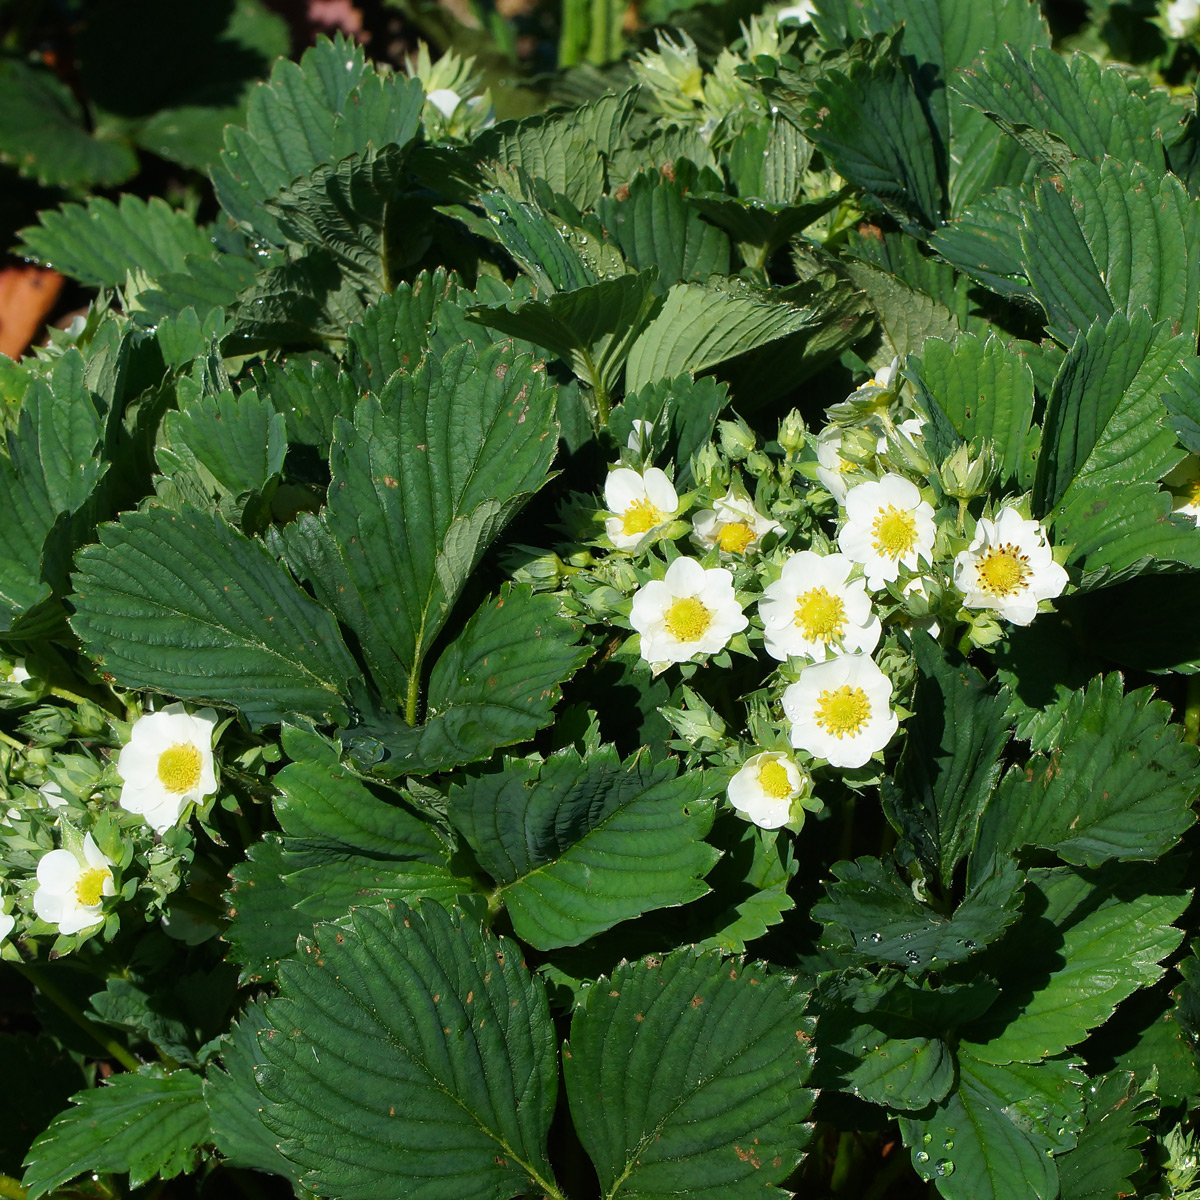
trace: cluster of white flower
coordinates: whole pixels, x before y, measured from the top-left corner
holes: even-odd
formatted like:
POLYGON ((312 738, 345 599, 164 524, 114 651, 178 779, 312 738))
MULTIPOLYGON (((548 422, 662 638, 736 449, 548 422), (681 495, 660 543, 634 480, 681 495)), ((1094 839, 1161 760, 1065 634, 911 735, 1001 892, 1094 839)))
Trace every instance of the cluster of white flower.
POLYGON ((681 496, 665 470, 644 463, 651 431, 636 427, 623 464, 612 469, 605 484, 605 532, 619 564, 607 577, 629 596, 628 626, 639 635, 639 654, 654 672, 732 651, 753 654, 752 641, 778 664, 767 686, 775 731, 751 724, 752 749, 725 739, 731 804, 762 828, 799 827, 812 800, 814 771, 858 772, 884 751, 900 726, 892 676, 907 655, 890 630, 983 646, 1002 635, 998 620, 1028 626, 1044 602, 1061 594, 1069 581, 1040 524, 1022 513, 1018 499, 970 516, 969 501, 984 496, 991 471, 988 451, 959 450, 969 485, 928 459, 922 419, 899 403, 899 364, 895 361, 833 410, 836 419, 815 437, 806 437, 797 413, 786 419, 779 440, 787 465, 775 467, 742 424, 725 423, 720 435, 725 458, 711 447, 708 472, 694 459, 692 471, 710 498, 690 516, 697 495, 681 496), (753 499, 735 464, 742 461, 759 486, 753 499), (835 525, 824 528, 822 518, 831 511, 825 492, 838 504, 835 525), (686 536, 698 556, 682 555, 677 544, 686 536), (794 487, 796 477, 822 485, 794 487))
MULTIPOLYGON (((80 792, 73 787, 70 771, 66 765, 56 768, 64 782, 51 778, 26 793, 40 804, 42 837, 24 841, 35 852, 25 879, 21 874, 9 880, 19 886, 11 912, 0 899, 0 943, 11 936, 22 910, 64 936, 94 933, 106 920, 112 906, 105 902, 119 893, 122 861, 127 863, 131 850, 109 822, 104 851, 91 830, 111 802, 96 776, 78 775, 86 784, 80 792)), ((199 804, 218 789, 212 744, 217 718, 212 708, 190 713, 178 702, 134 720, 114 765, 120 784, 118 808, 140 817, 157 836, 177 826, 191 804, 199 804)), ((6 821, 21 817, 21 809, 11 808, 6 821)), ((24 932, 39 933, 39 926, 23 927, 24 932)))

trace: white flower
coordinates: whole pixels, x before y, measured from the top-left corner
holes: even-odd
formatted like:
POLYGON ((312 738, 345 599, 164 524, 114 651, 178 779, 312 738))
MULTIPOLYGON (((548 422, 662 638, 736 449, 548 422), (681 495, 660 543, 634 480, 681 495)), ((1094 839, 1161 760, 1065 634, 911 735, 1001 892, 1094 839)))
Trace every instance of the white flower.
POLYGON ((63 807, 68 803, 59 784, 53 781, 48 781, 39 787, 39 793, 48 807, 52 809, 63 807))
MULTIPOLYGON (((905 596, 919 596, 924 603, 921 607, 927 609, 931 601, 928 586, 929 581, 923 575, 912 578, 903 588, 901 593, 905 596)), ((914 629, 924 630, 935 639, 940 635, 941 628, 939 622, 930 614, 917 616, 910 613, 909 618, 914 629)))
POLYGON ((846 494, 844 503, 847 519, 838 536, 839 548, 852 560, 863 565, 870 590, 881 590, 885 582, 898 579, 900 565, 916 572, 920 560, 930 561, 936 531, 931 504, 921 499, 917 485, 902 476, 889 473, 876 482, 868 481, 851 488, 846 494))
POLYGON ((451 118, 461 102, 460 96, 452 90, 447 88, 437 88, 428 93, 426 97, 427 102, 431 104, 447 119, 451 118))
POLYGON ((1163 482, 1168 485, 1172 493, 1172 511, 1191 517, 1200 527, 1200 457, 1190 453, 1165 476, 1163 482))
POLYGON ((791 554, 783 566, 780 578, 765 588, 758 610, 764 625, 766 651, 781 662, 791 656, 822 660, 833 654, 852 652, 871 653, 881 636, 881 624, 873 610, 864 578, 846 582, 855 564, 843 554, 820 555, 809 550, 791 554))
POLYGON ((1200 0, 1171 0, 1166 6, 1164 15, 1168 30, 1173 37, 1178 38, 1184 37, 1200 15, 1200 0))
POLYGON ((121 750, 116 769, 124 782, 119 804, 128 811, 142 815, 155 831, 161 833, 173 826, 188 803, 199 801, 217 789, 212 750, 212 735, 217 719, 214 709, 204 709, 190 715, 181 703, 174 703, 157 712, 142 716, 133 724, 130 740, 121 750))
MULTIPOLYGON (((905 440, 912 445, 917 445, 919 439, 923 437, 923 430, 926 420, 918 415, 901 422, 894 427, 897 437, 905 440)), ((876 449, 876 454, 884 454, 888 447, 888 437, 884 435, 877 438, 876 449)))
POLYGON ((716 501, 714 509, 705 509, 696 513, 693 519, 693 541, 707 551, 717 545, 722 553, 744 556, 758 549, 763 537, 770 532, 783 533, 783 526, 758 512, 748 497, 738 495, 731 487, 724 497, 716 501))
POLYGON ((0 912, 0 942, 8 937, 15 925, 15 917, 11 914, 0 912))
POLYGON ((798 3, 780 9, 774 14, 778 23, 788 19, 794 19, 802 24, 810 22, 815 11, 815 0, 802 0, 798 3))
POLYGON ((842 442, 842 434, 840 428, 834 425, 830 425, 818 435, 815 444, 817 459, 816 473, 819 481, 840 504, 844 502, 848 487, 843 474, 852 468, 852 464, 842 458, 839 452, 842 442))
POLYGON ((898 728, 898 719, 889 706, 893 689, 890 680, 869 657, 862 655, 842 655, 825 662, 812 665, 802 671, 798 681, 787 688, 782 697, 783 710, 791 724, 790 739, 793 746, 806 751, 836 767, 853 768, 864 765, 874 753, 887 745, 898 728))
POLYGON ((31 675, 25 666, 25 660, 23 657, 15 659, 9 677, 9 682, 16 684, 21 684, 31 679, 31 675))
POLYGON ((103 897, 115 895, 115 889, 110 862, 100 850, 89 832, 84 838, 81 858, 68 849, 49 851, 39 862, 37 870, 38 887, 32 896, 36 916, 47 922, 58 925, 60 933, 70 935, 98 924, 103 920, 102 907, 103 897))
POLYGON ((676 490, 662 469, 651 467, 640 473, 630 468, 621 467, 609 473, 605 486, 605 501, 612 515, 605 520, 606 534, 618 550, 636 552, 644 547, 654 533, 665 527, 678 511, 679 503, 676 490))
POLYGON ((651 448, 654 426, 652 422, 634 418, 631 423, 631 430, 627 439, 627 448, 639 455, 645 456, 651 448))
POLYGON ((810 777, 784 752, 768 752, 757 753, 747 760, 730 781, 727 790, 728 797, 734 808, 762 828, 774 830, 789 822, 793 800, 807 793, 811 785, 810 777))
POLYGON ((1067 571, 1054 560, 1042 526, 1036 521, 1023 518, 1015 509, 1007 507, 997 513, 995 521, 980 518, 971 547, 955 556, 954 583, 964 593, 964 607, 991 609, 1014 624, 1024 626, 1030 624, 1037 612, 1039 601, 1059 596, 1068 582, 1067 571))
POLYGON ((704 569, 695 559, 681 557, 669 566, 663 579, 648 582, 633 596, 630 624, 641 636, 641 657, 652 664, 685 662, 698 653, 713 654, 722 649, 733 635, 745 629, 748 622, 735 596, 730 572, 723 568, 704 569))

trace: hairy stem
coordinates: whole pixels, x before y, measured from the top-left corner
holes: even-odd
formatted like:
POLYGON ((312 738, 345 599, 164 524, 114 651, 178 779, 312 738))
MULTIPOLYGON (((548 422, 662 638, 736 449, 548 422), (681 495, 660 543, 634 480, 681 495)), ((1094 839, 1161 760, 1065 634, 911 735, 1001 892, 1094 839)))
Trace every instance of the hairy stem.
POLYGON ((34 986, 78 1027, 85 1032, 114 1059, 131 1072, 137 1072, 141 1064, 126 1047, 94 1023, 49 979, 39 967, 27 964, 13 964, 34 986))
POLYGON ((1188 677, 1186 702, 1184 714, 1184 730, 1182 740, 1193 745, 1197 745, 1200 738, 1200 674, 1194 674, 1188 677))

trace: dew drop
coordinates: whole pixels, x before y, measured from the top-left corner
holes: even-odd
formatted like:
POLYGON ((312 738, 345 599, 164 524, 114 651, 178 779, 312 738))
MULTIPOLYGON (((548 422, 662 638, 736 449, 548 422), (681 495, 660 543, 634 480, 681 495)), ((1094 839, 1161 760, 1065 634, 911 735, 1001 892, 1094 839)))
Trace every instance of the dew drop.
POLYGON ((955 1166, 954 1161, 947 1159, 941 1159, 936 1162, 934 1166, 934 1171, 937 1176, 942 1177, 946 1177, 950 1175, 954 1172, 955 1166))
POLYGON ((869 941, 874 944, 878 944, 882 940, 882 936, 880 932, 875 932, 867 936, 869 941))
POLYGON ((914 950, 906 951, 905 956, 909 963, 916 965, 921 962, 920 955, 914 950))
POLYGON ((948 1152, 954 1150, 954 1141, 951 1139, 946 1139, 942 1144, 944 1150, 948 1152))
POLYGON ((929 1160, 930 1156, 927 1151, 922 1150, 917 1152, 914 1157, 915 1162, 919 1164, 926 1164, 929 1160))
POLYGON ((967 939, 964 944, 965 948, 969 951, 973 951, 977 948, 977 944, 975 941, 967 939))
POLYGON ((923 1138, 923 1143, 928 1146, 932 1140, 932 1133, 926 1133, 923 1138))

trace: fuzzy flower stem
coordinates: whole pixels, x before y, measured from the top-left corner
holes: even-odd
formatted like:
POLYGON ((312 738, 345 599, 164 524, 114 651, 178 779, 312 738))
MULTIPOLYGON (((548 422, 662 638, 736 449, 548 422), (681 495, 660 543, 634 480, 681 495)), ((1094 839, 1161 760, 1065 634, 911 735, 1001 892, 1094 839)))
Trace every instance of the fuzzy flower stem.
POLYGON ((43 972, 41 968, 28 963, 15 965, 17 970, 77 1026, 86 1033, 114 1059, 131 1072, 137 1072, 141 1065, 128 1049, 90 1020, 43 972))
POLYGON ((50 695, 74 704, 82 705, 92 703, 104 709, 119 718, 125 716, 125 706, 114 697, 110 699, 97 696, 89 697, 61 687, 53 686, 49 689, 50 695))
POLYGON ((0 1174, 0 1199, 5 1200, 25 1200, 29 1191, 16 1179, 7 1175, 0 1174))
POLYGON ((29 749, 28 745, 12 737, 0 730, 0 742, 7 745, 20 752, 24 752, 29 749))

